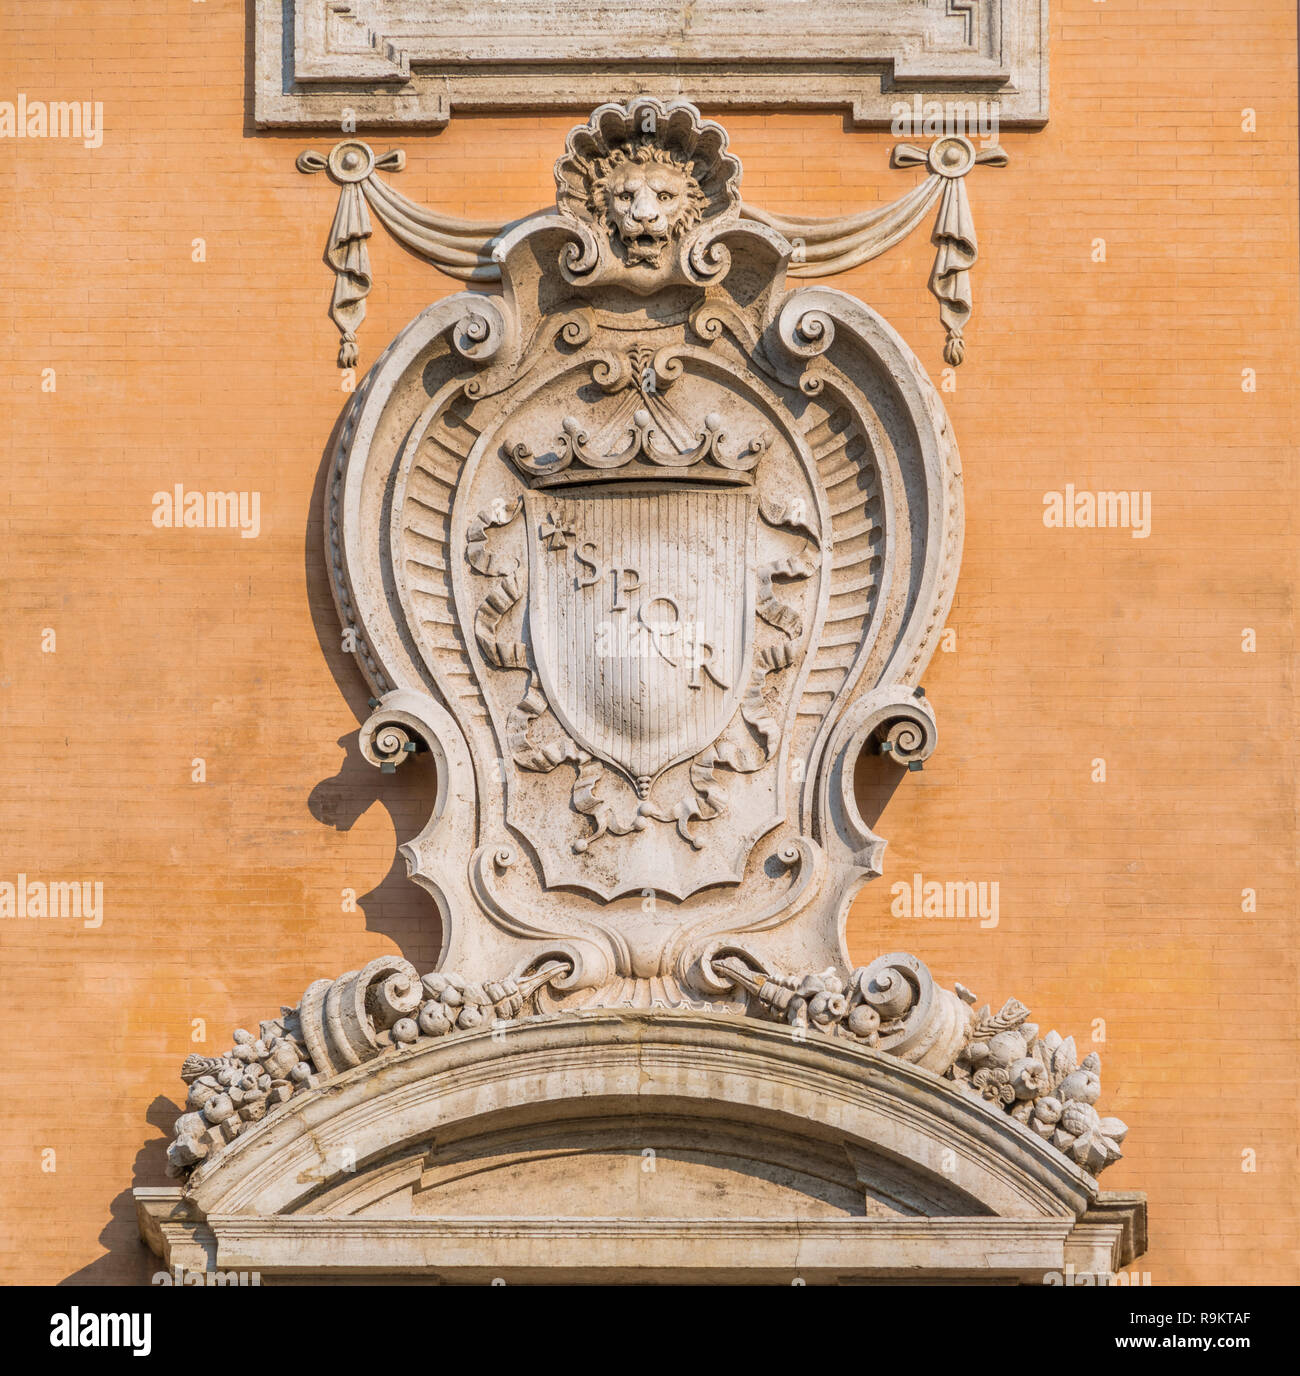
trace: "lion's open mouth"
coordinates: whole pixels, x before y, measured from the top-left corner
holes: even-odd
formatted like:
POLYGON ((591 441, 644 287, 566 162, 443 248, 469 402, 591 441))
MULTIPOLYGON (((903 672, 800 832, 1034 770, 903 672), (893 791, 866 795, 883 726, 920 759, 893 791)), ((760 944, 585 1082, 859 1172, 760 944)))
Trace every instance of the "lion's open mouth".
POLYGON ((626 240, 628 262, 635 264, 646 264, 653 267, 658 265, 665 245, 665 237, 648 233, 642 233, 626 240))

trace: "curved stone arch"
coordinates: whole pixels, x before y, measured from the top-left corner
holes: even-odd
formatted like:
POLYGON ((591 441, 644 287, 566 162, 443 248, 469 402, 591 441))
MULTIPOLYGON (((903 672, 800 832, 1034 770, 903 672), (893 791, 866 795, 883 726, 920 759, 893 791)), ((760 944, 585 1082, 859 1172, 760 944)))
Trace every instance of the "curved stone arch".
POLYGON ((824 1130, 842 1134, 846 1144, 906 1161, 920 1183, 958 1190, 978 1212, 1003 1217, 1077 1217, 1097 1195, 1095 1181, 1005 1114, 922 1068, 815 1034, 800 1042, 787 1031, 719 1014, 603 1012, 527 1020, 497 1038, 488 1030, 359 1067, 294 1100, 291 1108, 244 1132, 220 1157, 193 1172, 188 1194, 207 1213, 293 1214, 333 1181, 387 1162, 451 1127, 512 1110, 527 1110, 539 1122, 584 1104, 604 1110, 667 1103, 726 1120, 745 1112, 796 1137, 824 1130))
POLYGON ((1033 1281, 1066 1262, 1108 1270, 1124 1265, 1140 1244, 1141 1211, 1130 1197, 1103 1196, 1092 1178, 1007 1116, 927 1070, 819 1035, 798 1041, 783 1030, 722 1014, 602 1012, 526 1020, 498 1038, 488 1031, 381 1060, 342 1074, 241 1135, 220 1157, 194 1171, 185 1193, 137 1192, 146 1234, 171 1260, 199 1247, 220 1268, 247 1267, 316 1278, 366 1273, 473 1278, 475 1267, 515 1279, 611 1279, 697 1271, 748 1279, 779 1278, 781 1264, 823 1280, 846 1276, 992 1274, 1033 1281), (654 1143, 656 1212, 630 1217, 618 1192, 605 1191, 591 1163, 642 1155, 654 1143), (529 1262, 543 1246, 555 1249, 553 1268, 539 1276, 529 1262), (486 1175, 482 1194, 463 1184, 486 1175))

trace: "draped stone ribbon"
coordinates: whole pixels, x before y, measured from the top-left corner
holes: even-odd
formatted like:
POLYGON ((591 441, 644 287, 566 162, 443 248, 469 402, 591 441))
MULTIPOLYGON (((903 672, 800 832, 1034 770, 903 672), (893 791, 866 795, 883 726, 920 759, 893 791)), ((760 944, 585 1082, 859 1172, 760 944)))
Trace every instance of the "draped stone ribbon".
POLYGON ((923 220, 940 195, 941 179, 931 176, 894 202, 855 215, 823 217, 777 215, 743 202, 741 215, 776 230, 795 245, 788 275, 810 278, 846 271, 870 261, 908 236, 923 220))
POLYGON ((943 186, 932 239, 937 251, 928 286, 940 303, 940 317, 946 331, 944 358, 951 366, 959 366, 964 358, 963 328, 972 310, 972 296, 969 273, 978 256, 977 239, 964 178, 975 164, 1006 166, 1009 157, 998 145, 977 150, 965 139, 945 138, 937 140, 928 151, 909 144, 898 144, 893 151, 893 166, 900 167, 928 164, 933 171, 923 186, 938 178, 943 186))
POLYGON ((480 602, 474 621, 476 640, 487 662, 497 668, 528 669, 527 650, 521 641, 502 641, 498 634, 501 621, 524 594, 527 576, 520 572, 518 559, 508 556, 504 558, 488 549, 487 533, 490 528, 509 526, 523 508, 521 496, 512 506, 479 512, 468 524, 466 534, 466 560, 476 572, 492 580, 490 589, 480 602))
POLYGON ((362 190, 368 203, 392 236, 414 253, 432 263, 448 275, 463 281, 500 281, 501 267, 492 259, 490 246, 511 224, 502 222, 466 220, 435 214, 371 176, 362 183, 362 190))
POLYGON ((964 358, 963 330, 973 307, 969 272, 978 257, 976 234, 965 185, 965 177, 977 163, 1004 166, 1009 159, 998 145, 979 149, 963 136, 944 136, 925 149, 907 143, 894 146, 890 165, 896 168, 927 166, 931 174, 907 194, 883 207, 854 216, 829 217, 779 216, 744 205, 741 213, 776 230, 796 245, 796 253, 788 270, 790 277, 819 277, 854 268, 879 256, 911 233, 939 201, 932 238, 937 251, 928 286, 940 303, 940 317, 946 332, 944 359, 950 366, 959 366, 964 358))
MULTIPOLYGON (((964 361, 963 330, 973 307, 969 273, 979 254, 964 178, 976 164, 1005 166, 1008 155, 997 145, 978 149, 962 135, 937 138, 928 149, 901 143, 892 150, 892 167, 929 166, 926 179, 893 202, 855 215, 823 217, 777 215, 742 202, 739 215, 776 230, 795 245, 788 275, 813 279, 853 269, 881 255, 913 232, 939 202, 932 239, 937 251, 928 287, 938 300, 946 335, 944 358, 953 367, 964 361)), ((340 331, 339 367, 357 366, 356 330, 361 323, 372 282, 366 242, 372 232, 370 210, 390 234, 414 254, 457 280, 481 283, 501 281, 501 267, 492 254, 495 243, 515 222, 475 221, 437 214, 410 200, 374 176, 375 171, 402 171, 406 156, 398 149, 376 156, 367 144, 355 139, 340 142, 327 156, 308 150, 299 155, 296 166, 304 173, 326 170, 340 187, 339 202, 327 244, 326 259, 337 275, 330 315, 340 331)))
POLYGON ((758 597, 756 609, 758 616, 794 640, 802 634, 802 619, 794 608, 780 599, 774 592, 773 580, 793 581, 808 578, 815 572, 816 565, 800 556, 792 555, 760 565, 757 571, 758 597))
POLYGON ((547 773, 568 760, 580 764, 588 758, 567 735, 539 745, 531 739, 530 728, 537 719, 550 713, 550 707, 536 675, 527 665, 520 665, 528 670, 529 675, 524 695, 508 715, 506 735, 512 758, 519 767, 534 772, 547 773))
POLYGON ((376 168, 400 172, 405 163, 405 153, 395 149, 377 159, 367 145, 352 140, 338 144, 327 157, 310 150, 302 152, 295 163, 301 172, 310 173, 327 170, 340 187, 339 199, 324 254, 336 277, 329 315, 340 331, 339 368, 355 367, 358 360, 356 332, 365 316, 365 299, 373 286, 367 244, 373 230, 362 187, 376 168))
POLYGON ((302 173, 327 171, 340 188, 338 203, 327 241, 325 258, 337 276, 329 315, 340 331, 339 368, 356 367, 358 360, 356 332, 365 316, 365 300, 373 285, 367 243, 373 232, 369 206, 389 233, 418 256, 460 280, 500 280, 500 269, 491 259, 487 244, 503 230, 502 224, 461 220, 431 213, 373 177, 376 171, 401 171, 405 165, 405 152, 393 149, 377 157, 365 142, 349 140, 337 144, 327 157, 309 149, 300 154, 295 164, 302 173))

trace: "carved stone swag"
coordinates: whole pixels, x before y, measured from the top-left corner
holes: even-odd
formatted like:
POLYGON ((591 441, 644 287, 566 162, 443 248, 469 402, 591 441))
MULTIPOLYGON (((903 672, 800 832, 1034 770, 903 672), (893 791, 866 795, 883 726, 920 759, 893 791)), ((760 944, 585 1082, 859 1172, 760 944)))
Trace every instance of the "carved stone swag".
POLYGON ((1006 161, 956 138, 895 154, 930 174, 896 204, 831 225, 771 216, 745 205, 724 131, 688 104, 644 98, 601 107, 571 133, 556 166, 556 208, 508 226, 452 222, 419 209, 374 176, 402 163, 352 140, 298 165, 326 169, 342 188, 329 248, 346 367, 370 284, 368 207, 400 241, 454 275, 501 290, 459 294, 427 308, 389 344, 353 397, 333 457, 325 519, 337 610, 373 696, 360 741, 367 759, 390 772, 414 754, 432 755, 437 791, 428 825, 402 848, 411 876, 437 903, 444 947, 431 973, 392 955, 310 988, 222 1056, 185 1061, 188 1096, 168 1155, 182 1191, 137 1193, 145 1235, 159 1251, 284 1275, 623 1280, 661 1265, 666 1277, 785 1279, 797 1256, 816 1279, 961 1276, 1030 1282, 1067 1263, 1109 1273, 1142 1251, 1143 1201, 1099 1193, 1094 1176, 1120 1156, 1126 1125, 1098 1111, 1100 1064, 1009 999, 997 1011, 900 952, 852 969, 843 938, 851 900, 880 869, 884 844, 860 814, 852 776, 864 750, 916 770, 936 748, 936 716, 920 685, 953 596, 962 545, 961 463, 943 406, 916 358, 882 317, 845 293, 785 281, 835 271, 882 253, 939 203, 934 274, 952 364, 960 362, 975 244, 963 178, 978 161, 1006 161), (672 1216, 634 1227, 617 1204, 619 1162, 652 1147, 678 1163, 672 1216), (718 1261, 719 1234, 691 1221, 700 1174, 728 1179, 752 1262, 718 1261), (494 1209, 465 1182, 478 1171, 504 1182, 494 1209), (504 1181, 535 1172, 525 1219, 504 1181), (576 1188, 621 1217, 570 1214, 576 1188), (575 1152, 591 1166, 586 1191, 564 1173, 575 1152), (797 1239, 824 1239, 815 1265, 797 1239))

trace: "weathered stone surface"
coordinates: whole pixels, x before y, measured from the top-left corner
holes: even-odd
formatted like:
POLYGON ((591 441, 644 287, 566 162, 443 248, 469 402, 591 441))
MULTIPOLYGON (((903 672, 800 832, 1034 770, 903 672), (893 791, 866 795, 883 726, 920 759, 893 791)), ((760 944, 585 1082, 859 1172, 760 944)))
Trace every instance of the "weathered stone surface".
POLYGON ((1027 1128, 926 1069, 852 1042, 730 1014, 606 1009, 525 1019, 501 1030, 482 1026, 353 1068, 245 1132, 217 1161, 199 1167, 183 1193, 137 1191, 145 1235, 170 1265, 206 1247, 216 1268, 327 1279, 381 1273, 451 1280, 818 1280, 975 1277, 1037 1283, 1067 1266, 1106 1277, 1143 1250, 1145 1215, 1141 1198, 1100 1194, 1093 1178, 1027 1128))
POLYGON ((918 92, 931 99, 995 102, 1003 124, 1041 125, 1048 116, 1048 0, 840 0, 822 5, 812 25, 805 7, 785 0, 714 0, 701 6, 658 0, 615 6, 584 0, 388 0, 295 0, 256 0, 256 118, 259 125, 339 125, 344 109, 369 126, 440 127, 457 111, 480 109, 579 109, 609 98, 626 99, 648 89, 720 108, 844 108, 857 124, 889 123, 893 104, 918 92))
MULTIPOLYGON (((739 166, 721 129, 690 106, 645 98, 600 108, 571 134, 556 167, 556 212, 531 216, 493 240, 501 294, 463 293, 430 306, 395 339, 364 381, 340 430, 325 519, 343 631, 374 694, 361 749, 382 770, 429 752, 438 783, 429 824, 401 850, 442 917, 439 969, 423 975, 397 955, 321 981, 221 1057, 186 1060, 189 1101, 168 1156, 185 1196, 146 1208, 150 1239, 227 1267, 335 1274, 438 1268, 459 1279, 493 1268, 534 1279, 549 1248, 552 1278, 623 1278, 632 1266, 729 1278, 728 1225, 700 1218, 712 1198, 757 1249, 740 1270, 759 1280, 805 1264, 818 1279, 959 1274, 1031 1281, 1077 1257, 1108 1272, 1136 1246, 1138 1206, 1095 1214, 1097 1172, 1119 1156, 1126 1125, 1097 1113, 1100 1061, 1036 1027, 1014 999, 995 1014, 903 952, 851 970, 843 935, 848 903, 880 867, 884 844, 859 814, 852 773, 864 750, 917 769, 936 747, 936 715, 920 684, 954 591, 963 533, 959 458, 940 400, 914 356, 876 312, 840 292, 785 286, 794 247, 778 228, 742 212, 739 166), (628 1163, 666 1154, 676 1168, 647 1196, 628 1163)), ((341 185, 335 314, 349 342, 372 152, 353 140, 319 161, 341 185)), ((935 179, 954 188, 976 158, 971 157, 935 179)))
POLYGON ((336 453, 327 518, 340 614, 376 700, 362 740, 370 759, 400 767, 413 745, 437 756, 439 795, 429 827, 403 848, 414 878, 434 895, 444 923, 444 963, 480 977, 525 973, 538 961, 563 959, 571 969, 540 993, 547 1006, 680 1004, 721 995, 701 972, 711 952, 735 941, 773 970, 848 968, 840 937, 844 912, 884 846, 858 814, 851 771, 863 748, 886 748, 896 765, 919 765, 935 747, 935 717, 919 686, 954 589, 963 528, 958 457, 940 401, 911 352, 876 313, 836 291, 784 289, 789 241, 740 213, 740 169, 721 130, 689 107, 647 99, 600 109, 571 135, 557 166, 557 212, 527 219, 498 242, 502 295, 460 294, 429 308, 390 345, 359 393, 336 453))
MULTIPOLYGON (((886 955, 844 977, 833 968, 802 976, 775 975, 735 952, 707 962, 702 976, 720 995, 715 1002, 696 1001, 690 1011, 732 1011, 735 996, 748 996, 742 1010, 753 1019, 783 1024, 794 1043, 828 1040, 877 1052, 946 1077, 997 1116, 1003 1111, 1093 1175, 1118 1158, 1127 1127, 1120 1119, 1100 1117, 1094 1106, 1100 1090, 1100 1060, 1094 1053, 1077 1064, 1074 1042, 1053 1032, 1040 1039, 1024 1005, 1010 999, 998 1015, 969 1011, 974 996, 960 985, 955 993, 938 987, 921 961, 904 953, 886 955)), ((400 957, 381 957, 361 970, 310 985, 299 1007, 261 1025, 259 1038, 241 1029, 230 1052, 221 1058, 188 1057, 181 1071, 191 1090, 168 1153, 170 1174, 184 1175, 202 1162, 206 1173, 226 1146, 268 1116, 291 1117, 305 1107, 304 1096, 359 1066, 425 1052, 435 1043, 457 1044, 464 1034, 490 1033, 497 1045, 515 1045, 505 1034, 561 1016, 543 995, 572 976, 564 960, 547 962, 524 977, 477 983, 451 971, 420 976, 400 957)), ((573 1068, 580 1077, 585 1058, 573 1068)))
MULTIPOLYGON (((1004 166, 1008 156, 996 142, 982 141, 980 148, 962 133, 947 133, 924 148, 906 142, 893 146, 890 165, 900 169, 926 167, 927 177, 889 204, 858 213, 829 217, 778 215, 742 202, 740 216, 770 227, 790 243, 784 268, 791 277, 816 278, 848 270, 876 258, 904 240, 936 210, 931 239, 937 249, 929 281, 946 332, 945 363, 957 367, 965 360, 964 328, 972 311, 971 271, 978 257, 978 244, 964 180, 977 164, 1004 166)), ((330 313, 340 331, 339 367, 357 366, 357 335, 373 280, 367 244, 372 231, 371 213, 407 250, 455 279, 479 283, 500 283, 503 273, 500 249, 503 238, 526 222, 472 221, 434 211, 411 200, 376 174, 403 169, 406 155, 398 148, 377 156, 368 144, 352 137, 337 144, 327 156, 310 149, 300 153, 296 164, 304 174, 325 171, 341 189, 325 256, 337 277, 330 313)), ((661 266, 667 242, 717 208, 684 168, 661 162, 652 169, 616 165, 626 151, 618 126, 628 112, 604 106, 612 129, 594 129, 576 157, 560 160, 558 201, 585 218, 604 217, 630 267, 661 266), (662 227, 642 237, 631 212, 647 210, 652 190, 662 227), (678 200, 669 216, 660 198, 671 191, 678 200)), ((629 289, 641 294, 654 289, 655 277, 635 271, 626 278, 629 289)), ((707 159, 711 141, 701 146, 706 159, 697 158, 693 140, 685 141, 695 170, 707 159)), ((658 117, 659 102, 641 102, 642 118, 658 117)))

